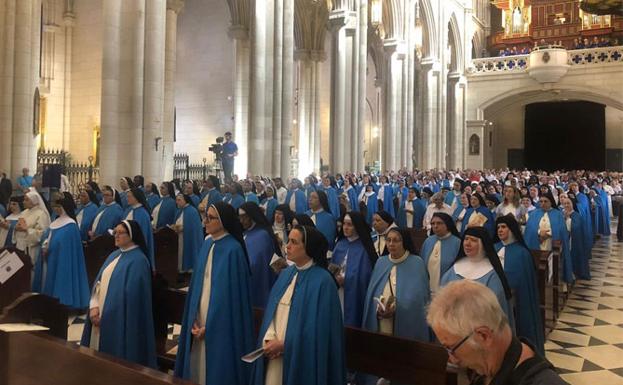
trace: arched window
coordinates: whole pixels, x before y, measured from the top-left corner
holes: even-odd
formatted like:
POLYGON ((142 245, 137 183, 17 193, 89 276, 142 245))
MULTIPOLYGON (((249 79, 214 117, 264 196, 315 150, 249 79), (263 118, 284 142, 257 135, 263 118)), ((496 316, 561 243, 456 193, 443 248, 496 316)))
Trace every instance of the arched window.
POLYGON ((469 155, 480 155, 480 139, 478 135, 474 134, 470 136, 469 143, 469 155))

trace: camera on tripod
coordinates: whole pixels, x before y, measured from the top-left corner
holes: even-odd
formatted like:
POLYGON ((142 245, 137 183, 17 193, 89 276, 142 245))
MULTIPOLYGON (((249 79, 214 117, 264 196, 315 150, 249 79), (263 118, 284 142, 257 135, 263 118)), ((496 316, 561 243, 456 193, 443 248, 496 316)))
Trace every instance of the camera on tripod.
POLYGON ((215 155, 216 161, 222 161, 223 147, 222 143, 224 142, 224 138, 222 137, 217 137, 216 139, 216 143, 215 143, 211 145, 210 144, 209 151, 214 153, 215 155))

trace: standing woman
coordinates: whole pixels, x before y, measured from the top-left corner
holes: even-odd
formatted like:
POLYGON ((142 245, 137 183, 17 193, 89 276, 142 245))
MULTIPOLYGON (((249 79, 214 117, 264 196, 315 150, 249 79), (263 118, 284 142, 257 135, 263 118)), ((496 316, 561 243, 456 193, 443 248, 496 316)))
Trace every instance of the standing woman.
POLYGON ((123 210, 121 207, 119 194, 111 186, 104 186, 102 194, 103 198, 103 201, 96 214, 90 229, 89 234, 90 240, 105 233, 112 229, 122 220, 123 210))
POLYGON ((175 375, 202 384, 212 384, 245 385, 249 384, 249 368, 239 359, 253 349, 253 316, 251 302, 251 279, 248 259, 241 226, 234 208, 223 202, 218 202, 208 208, 204 224, 209 234, 197 256, 197 260, 186 300, 175 368, 175 375))
POLYGON ((98 206, 102 202, 103 196, 102 192, 99 186, 96 182, 92 181, 88 181, 85 185, 85 190, 94 192, 96 197, 96 201, 98 206))
POLYGON ((0 219, 0 248, 5 247, 10 247, 14 246, 14 230, 23 209, 23 197, 11 197, 9 202, 8 211, 8 215, 3 219, 5 220, 0 219))
POLYGON ((272 223, 273 221, 275 208, 278 206, 278 202, 275 196, 275 188, 271 185, 267 185, 265 189, 266 196, 259 205, 268 221, 272 223))
POLYGON ((290 233, 287 248, 287 258, 295 263, 281 272, 270 294, 258 338, 258 347, 263 347, 265 355, 254 362, 251 385, 301 385, 332 384, 341 385, 346 383, 344 332, 341 309, 335 280, 327 270, 327 242, 323 235, 313 227, 303 226, 295 226, 290 233))
POLYGON ((282 204, 275 207, 273 226, 272 224, 273 231, 277 238, 280 244, 280 248, 282 251, 282 255, 285 255, 285 246, 288 240, 288 234, 291 228, 294 215, 287 204, 282 204))
POLYGON ((161 200, 160 193, 159 195, 158 187, 153 183, 148 183, 145 187, 145 189, 146 197, 150 212, 151 213, 161 200))
POLYGON ((98 212, 99 207, 99 203, 95 194, 93 191, 84 190, 80 192, 79 198, 81 206, 76 215, 76 221, 80 230, 81 240, 86 242, 89 238, 88 233, 98 212))
POLYGON ((322 189, 311 193, 309 197, 309 204, 310 210, 305 213, 311 218, 311 219, 315 226, 325 237, 328 243, 329 250, 333 250, 335 244, 336 232, 337 232, 336 221, 330 210, 330 205, 327 194, 322 189))
POLYGON ((365 184, 359 196, 359 211, 365 214, 366 222, 371 225, 373 221, 373 215, 377 212, 378 208, 377 196, 372 184, 365 184))
POLYGON ((43 199, 36 191, 30 191, 24 195, 24 205, 25 209, 20 216, 14 230, 14 241, 16 248, 25 252, 29 255, 34 266, 40 250, 40 244, 43 234, 48 230, 50 223, 50 216, 43 199))
POLYGON ((589 250, 585 244, 585 239, 583 233, 584 225, 582 216, 580 215, 575 201, 566 196, 561 196, 561 201, 563 209, 563 214, 567 230, 570 236, 569 243, 569 250, 574 274, 577 279, 586 280, 591 280, 590 269, 590 255, 589 250))
POLYGON ((445 213, 438 212, 433 215, 431 221, 431 227, 433 234, 428 237, 423 244, 421 251, 421 255, 428 270, 431 290, 433 294, 437 292, 440 286, 440 279, 452 266, 460 249, 461 241, 460 235, 455 227, 453 218, 445 213))
POLYGON ((515 305, 517 322, 516 329, 518 336, 527 338, 535 345, 536 349, 541 355, 545 355, 544 346, 545 339, 539 304, 540 304, 535 266, 533 258, 525 243, 518 223, 512 213, 496 219, 497 235, 500 240, 495 246, 509 284, 515 295, 515 305))
POLYGON ((151 219, 148 206, 143 191, 138 188, 134 188, 127 193, 127 197, 128 207, 123 216, 123 220, 133 220, 137 222, 141 228, 147 247, 148 254, 147 255, 150 261, 151 266, 154 271, 156 270, 154 256, 154 243, 153 234, 151 226, 151 219))
POLYGON ((121 191, 119 192, 121 201, 121 205, 124 210, 126 210, 128 206, 127 195, 130 191, 131 189, 135 188, 134 182, 133 182, 132 178, 128 177, 121 177, 119 185, 120 185, 121 191))
POLYGON ((178 235, 178 272, 187 272, 194 268, 196 255, 200 250, 204 240, 204 235, 202 223, 200 215, 189 195, 179 193, 176 198, 177 209, 176 221, 172 228, 178 235))
POLYGON ((50 224, 48 237, 44 244, 34 268, 33 292, 38 292, 59 299, 60 303, 74 309, 85 309, 89 303, 89 292, 85 261, 80 234, 75 218, 75 202, 68 196, 62 196, 53 203, 53 209, 57 216, 56 220, 50 224))
POLYGON ((461 230, 463 234, 469 227, 484 227, 489 233, 490 238, 494 236, 495 222, 492 212, 487 207, 484 198, 480 193, 476 192, 471 195, 470 200, 470 207, 466 212, 462 222, 461 230))
POLYGON ((360 328, 368 285, 375 264, 378 258, 371 236, 371 229, 360 212, 350 212, 344 216, 342 230, 343 234, 335 246, 332 257, 332 263, 341 267, 336 279, 340 288, 345 325, 360 328))
POLYGON ((407 229, 391 228, 386 234, 386 243, 389 254, 379 258, 374 267, 366 296, 362 327, 371 331, 426 342, 430 341, 430 332, 426 322, 426 306, 430 300, 430 292, 428 274, 423 260, 415 254, 414 247, 407 229))
POLYGON ((128 220, 117 224, 114 233, 116 250, 109 255, 97 275, 91 295, 89 315, 86 320, 80 345, 90 348, 113 356, 156 369, 156 355, 152 307, 152 298, 151 269, 146 255, 147 249, 140 227, 136 221, 128 220))
POLYGON ((164 227, 168 225, 173 225, 175 222, 176 211, 177 211, 175 200, 176 195, 173 183, 169 182, 163 182, 160 186, 160 190, 161 198, 160 202, 155 205, 152 210, 152 216, 151 225, 154 230, 164 227))
POLYGON ((470 207, 470 202, 469 195, 464 192, 460 194, 459 199, 460 204, 458 204, 452 216, 456 224, 456 227, 459 234, 463 231, 463 220, 467 212, 470 207))
POLYGON ((496 217, 499 217, 511 214, 516 218, 514 219, 519 219, 525 209, 522 206, 520 201, 521 197, 521 193, 516 187, 510 186, 505 186, 504 191, 504 199, 502 203, 495 208, 495 213, 496 217))
POLYGON ((455 280, 468 279, 476 281, 483 284, 489 288, 495 293, 498 300, 507 317, 512 330, 515 324, 512 308, 510 304, 511 296, 511 289, 499 259, 488 231, 482 227, 471 227, 466 229, 463 238, 461 248, 453 265, 442 277, 440 284, 442 287, 455 280))
MULTIPOLYGON (((327 211, 332 215, 335 220, 339 219, 340 217, 339 203, 337 191, 335 184, 335 180, 328 176, 322 177, 322 187, 317 191, 323 191, 327 197, 328 207, 327 211)), ((328 242, 330 243, 330 250, 332 245, 331 244, 333 242, 328 242)), ((309 196, 311 197, 313 194, 312 192, 309 196)))

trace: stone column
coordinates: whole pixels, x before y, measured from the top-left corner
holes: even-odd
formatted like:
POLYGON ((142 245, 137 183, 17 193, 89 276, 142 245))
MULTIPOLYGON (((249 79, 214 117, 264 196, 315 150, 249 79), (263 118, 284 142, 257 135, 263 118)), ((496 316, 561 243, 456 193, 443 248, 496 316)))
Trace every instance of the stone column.
POLYGON ((232 25, 229 29, 229 36, 234 40, 235 62, 234 101, 234 125, 235 141, 239 149, 239 154, 236 159, 234 173, 240 176, 246 175, 249 168, 249 100, 250 85, 249 81, 250 73, 250 53, 251 55, 249 36, 247 28, 239 25, 232 25))
POLYGON ((403 149, 406 145, 406 121, 403 120, 403 110, 406 106, 402 103, 406 93, 405 70, 405 55, 406 45, 404 41, 399 41, 392 39, 384 41, 384 46, 387 56, 387 75, 385 89, 385 123, 383 133, 383 155, 382 170, 396 170, 401 167, 405 156, 403 149))
POLYGON ((174 162, 173 164, 174 150, 174 135, 175 113, 175 90, 176 56, 177 19, 184 5, 184 0, 167 0, 165 50, 164 83, 163 129, 162 136, 163 138, 158 145, 162 147, 162 154, 164 161, 163 180, 171 180, 173 176, 174 162))
POLYGON ((0 40, 0 70, 0 138, 0 169, 5 172, 9 178, 13 177, 12 172, 13 116, 13 107, 14 101, 13 97, 15 78, 14 80, 15 62, 15 43, 16 4, 16 0, 7 0, 0 4, 0 40))
POLYGON ((64 75, 63 94, 64 98, 63 107, 63 133, 62 148, 68 151, 70 144, 71 120, 71 85, 72 63, 73 39, 73 27, 75 23, 75 15, 73 11, 73 1, 67 1, 63 16, 64 24, 64 43, 65 47, 64 58, 64 75))
POLYGON ((143 98, 143 109, 142 168, 142 173, 146 180, 158 183, 163 179, 163 147, 161 142, 163 138, 164 101, 165 85, 164 81, 165 67, 165 53, 167 6, 166 0, 147 0, 145 4, 145 46, 144 69, 143 98))
POLYGON ((366 97, 367 62, 368 52, 367 46, 368 42, 368 0, 361 0, 359 4, 358 11, 359 22, 357 32, 359 37, 358 52, 358 100, 354 102, 357 103, 358 119, 358 135, 356 139, 356 151, 354 151, 355 157, 351 166, 353 172, 363 172, 365 168, 365 162, 363 154, 365 150, 364 145, 365 131, 366 127, 365 123, 366 109, 367 108, 366 97))
POLYGON ((297 51, 295 56, 298 64, 299 70, 298 109, 298 114, 297 119, 299 132, 297 145, 299 158, 299 165, 298 176, 306 176, 313 172, 319 172, 320 146, 320 132, 319 124, 320 116, 318 88, 319 84, 318 80, 320 63, 324 58, 324 52, 318 51, 297 51))
POLYGON ((440 116, 441 111, 440 96, 440 88, 442 84, 441 77, 442 73, 441 68, 441 62, 435 59, 429 57, 422 60, 422 79, 424 80, 421 86, 423 91, 422 120, 422 161, 421 168, 426 169, 431 169, 436 167, 440 167, 442 163, 440 159, 445 156, 445 152, 440 155, 439 136, 441 127, 440 116))
POLYGON ((453 168, 462 168, 464 163, 464 145, 465 139, 464 135, 465 131, 464 127, 465 105, 464 101, 465 95, 466 78, 459 73, 455 72, 449 74, 448 79, 448 89, 447 124, 449 136, 448 141, 448 167, 453 168))
POLYGON ((294 1, 287 0, 283 0, 282 43, 282 58, 281 62, 282 70, 281 80, 282 94, 281 121, 281 134, 279 138, 279 142, 281 146, 280 153, 279 172, 273 171, 273 175, 279 175, 285 177, 292 176, 291 163, 292 130, 293 120, 293 85, 294 63, 294 1))

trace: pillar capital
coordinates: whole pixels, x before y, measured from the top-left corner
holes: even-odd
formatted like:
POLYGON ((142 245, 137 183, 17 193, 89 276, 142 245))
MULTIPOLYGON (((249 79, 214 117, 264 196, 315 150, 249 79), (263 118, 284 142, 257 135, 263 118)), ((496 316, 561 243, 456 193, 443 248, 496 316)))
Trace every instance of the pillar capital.
POLYGON ((397 59, 402 60, 406 57, 408 47, 406 41, 399 39, 393 38, 388 39, 383 39, 383 46, 385 53, 391 56, 395 54, 397 59))
POLYGON ((179 12, 183 9, 184 5, 184 0, 167 0, 167 10, 171 10, 174 12, 179 14, 179 12))
POLYGON ((247 28, 245 26, 241 25, 231 25, 228 29, 228 36, 233 39, 236 40, 248 40, 249 38, 249 32, 247 28))
POLYGON ((345 10, 337 10, 329 13, 329 22, 328 22, 330 29, 334 32, 344 27, 345 28, 351 30, 356 29, 357 25, 357 13, 353 11, 345 10))
POLYGON ((63 15, 63 21, 65 26, 68 27, 73 27, 75 24, 75 14, 72 12, 65 12, 63 15))

